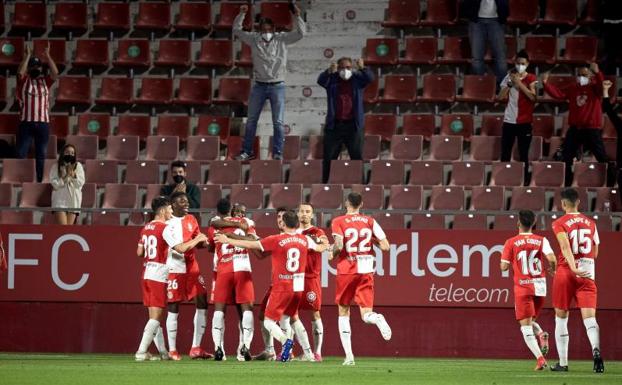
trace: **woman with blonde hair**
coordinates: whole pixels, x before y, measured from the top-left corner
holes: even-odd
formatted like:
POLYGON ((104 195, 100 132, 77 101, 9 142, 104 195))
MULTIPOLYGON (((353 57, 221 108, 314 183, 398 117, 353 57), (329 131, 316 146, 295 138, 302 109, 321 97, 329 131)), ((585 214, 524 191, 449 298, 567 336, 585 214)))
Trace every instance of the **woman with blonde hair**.
POLYGON ((75 146, 70 144, 66 144, 61 151, 57 163, 50 169, 50 181, 53 189, 52 196, 52 208, 59 209, 54 211, 57 223, 63 225, 70 225, 74 224, 79 212, 82 200, 82 188, 85 182, 85 176, 83 167, 77 160, 76 155, 77 151, 75 146))

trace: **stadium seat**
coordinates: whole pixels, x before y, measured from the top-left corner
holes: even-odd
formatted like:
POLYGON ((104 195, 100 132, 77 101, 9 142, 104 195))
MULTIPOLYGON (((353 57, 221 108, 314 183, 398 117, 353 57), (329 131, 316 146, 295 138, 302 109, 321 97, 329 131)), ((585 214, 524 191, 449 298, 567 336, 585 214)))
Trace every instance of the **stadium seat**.
POLYGON ((421 159, 423 148, 423 136, 419 135, 393 135, 390 146, 390 159, 401 160, 417 160, 421 159))
POLYGON ((572 185, 580 187, 605 187, 607 180, 607 163, 586 162, 574 163, 574 173, 572 185))
POLYGON ((378 210, 383 209, 385 205, 384 192, 384 187, 381 185, 351 185, 351 191, 361 194, 365 205, 365 208, 369 210, 378 210))
POLYGON ((186 151, 187 155, 186 159, 190 161, 206 161, 219 159, 219 138, 212 136, 189 136, 187 139, 186 151))
POLYGON ((16 134, 17 130, 20 120, 19 114, 15 113, 0 113, 0 134, 16 134))
POLYGON ((230 77, 220 77, 218 95, 213 101, 217 104, 230 104, 247 106, 250 93, 251 83, 250 78, 230 77))
POLYGON ((148 136, 146 142, 146 160, 154 160, 162 162, 165 161, 172 161, 178 159, 179 147, 179 136, 148 136))
POLYGON ((221 141, 225 143, 230 134, 231 119, 229 116, 207 115, 199 115, 198 124, 196 130, 195 135, 201 135, 205 136, 210 135, 215 135, 219 136, 221 141))
POLYGON ((456 80, 454 75, 448 74, 428 74, 423 76, 423 95, 417 99, 421 102, 438 103, 454 103, 456 92, 456 80))
POLYGON ((173 79, 169 78, 143 77, 141 83, 141 87, 138 92, 138 96, 134 99, 134 103, 138 104, 157 105, 166 105, 171 103, 174 94, 173 89, 173 79))
POLYGON ((119 226, 121 221, 121 212, 115 212, 107 211, 103 210, 105 211, 93 212, 91 214, 90 225, 99 226, 105 225, 106 226, 119 226))
POLYGON ((500 160, 501 150, 501 136, 488 136, 478 135, 471 137, 471 146, 470 151, 471 159, 475 161, 483 161, 488 162, 500 160))
MULTIPOLYGON (((578 193, 580 202, 579 207, 580 211, 593 211, 591 207, 591 202, 588 193, 588 189, 584 187, 574 187, 578 193)), ((566 187, 560 187, 556 188, 554 192, 553 203, 551 211, 563 211, 561 204, 561 192, 566 187)))
MULTIPOLYGON (((58 157, 57 148, 58 150, 58 141, 56 136, 54 135, 49 135, 46 152, 46 158, 49 159, 57 159, 58 157)), ((35 155, 35 151, 34 142, 33 142, 30 149, 29 153, 29 157, 34 157, 35 155)))
POLYGON ((322 160, 292 160, 290 163, 288 182, 290 184, 305 184, 303 185, 320 184, 322 181, 322 160))
POLYGON ((97 194, 97 183, 85 183, 82 187, 82 197, 81 208, 93 208, 96 206, 97 194))
POLYGON ((493 162, 490 185, 493 186, 522 186, 524 181, 524 170, 525 166, 523 162, 493 162))
POLYGON ((252 29, 252 10, 253 8, 249 1, 245 1, 243 2, 220 2, 220 10, 219 15, 217 19, 218 20, 214 26, 216 29, 220 29, 231 30, 235 18, 240 12, 240 6, 245 4, 249 6, 249 10, 246 14, 245 18, 243 22, 243 27, 246 31, 252 29))
POLYGON ((128 161, 126 169, 124 183, 135 184, 142 186, 145 186, 151 184, 157 184, 160 182, 159 171, 159 166, 157 161, 144 161, 128 161))
POLYGON ((472 57, 470 43, 468 37, 464 36, 448 36, 444 38, 444 48, 442 51, 442 55, 436 60, 440 64, 465 64, 469 63, 472 57))
POLYGON ((603 131, 602 134, 603 139, 612 138, 617 138, 617 131, 615 127, 607 115, 604 115, 603 131))
POLYGON ((513 187, 511 195, 510 210, 522 210, 543 211, 545 208, 545 189, 541 187, 513 187))
POLYGON ((2 178, 0 179, 0 183, 6 183, 19 184, 27 182, 35 182, 35 159, 12 159, 8 158, 3 160, 2 166, 2 178))
POLYGON ((462 159, 462 154, 463 136, 455 136, 435 135, 431 137, 430 152, 430 159, 432 160, 453 161, 462 159))
POLYGON ((200 191, 201 195, 201 207, 205 208, 206 207, 216 207, 217 203, 222 197, 222 191, 221 186, 217 185, 199 185, 198 187, 200 191))
POLYGON ((615 188, 603 187, 596 189, 596 199, 594 211, 601 212, 618 212, 622 211, 622 205, 620 195, 620 190, 615 188))
POLYGON ((455 214, 453 222, 452 229, 457 230, 488 230, 487 215, 482 215, 474 214, 468 213, 470 214, 455 214))
POLYGON ((52 186, 48 183, 23 182, 22 189, 21 200, 19 206, 21 208, 51 207, 52 186))
POLYGON ((137 203, 138 185, 125 183, 123 184, 109 183, 104 185, 104 194, 102 206, 103 209, 124 208, 135 208, 137 203))
POLYGON ((4 52, 0 57, 0 68, 17 69, 23 58, 24 52, 24 38, 20 37, 6 37, 0 39, 0 47, 2 47, 4 52))
POLYGON ((100 186, 109 183, 118 183, 118 176, 117 171, 118 161, 114 160, 93 160, 87 159, 85 162, 85 178, 87 182, 96 184, 100 186))
POLYGON ((608 215, 599 215, 595 214, 597 215, 590 215, 589 218, 593 220, 595 223, 599 233, 604 232, 608 232, 615 231, 615 229, 613 223, 612 216, 608 215))
POLYGON ((457 23, 458 19, 458 4, 457 0, 437 0, 433 1, 429 1, 427 9, 426 16, 419 21, 422 26, 427 26, 438 27, 449 26, 457 23))
MULTIPOLYGON (((438 48, 438 42, 436 37, 424 36, 418 36, 414 37, 407 37, 405 40, 405 48, 404 57, 399 57, 399 64, 406 65, 415 65, 426 64, 431 65, 436 63, 438 48)), ((417 4, 420 2, 410 2, 417 4)), ((406 0, 396 0, 399 1, 408 1, 406 0)))
POLYGON ((69 32, 74 32, 81 34, 87 31, 88 27, 88 21, 87 16, 88 12, 86 3, 72 2, 59 2, 55 4, 55 8, 53 20, 52 29, 56 31, 69 32))
POLYGON ((97 31, 113 32, 116 31, 124 33, 130 30, 130 4, 121 2, 99 2, 97 5, 96 18, 92 28, 97 31))
MULTIPOLYGON (((292 160, 299 159, 301 150, 301 137, 297 135, 285 135, 284 139, 282 156, 284 161, 288 162, 292 160)), ((273 138, 271 135, 269 138, 268 153, 269 157, 272 157, 272 148, 273 138)))
MULTIPOLYGON (((528 155, 529 161, 540 161, 543 157, 543 141, 542 137, 533 136, 531 141, 528 155)), ((513 147, 512 160, 519 160, 519 155, 517 143, 515 143, 513 147)))
POLYGON ((292 30, 293 26, 293 17, 289 9, 289 3, 285 1, 273 1, 265 2, 265 1, 260 3, 260 13, 262 18, 270 18, 273 22, 276 30, 292 30))
MULTIPOLYGON (((203 177, 201 169, 201 162, 197 161, 190 161, 185 161, 186 167, 186 178, 189 182, 197 184, 203 183, 203 177)), ((174 183, 171 172, 170 173, 172 161, 170 162, 167 168, 166 175, 165 183, 170 184, 174 183)))
POLYGON ((469 114, 442 114, 441 119, 440 135, 459 135, 466 139, 464 140, 469 140, 471 136, 474 132, 474 128, 473 115, 469 114))
POLYGON ((65 140, 65 144, 71 144, 75 146, 77 150, 77 159, 82 162, 87 159, 96 159, 98 155, 98 146, 99 138, 97 135, 87 134, 80 134, 76 135, 68 135, 65 140))
POLYGON ((532 135, 542 137, 545 142, 549 142, 554 133, 555 129, 554 116, 550 115, 534 115, 532 125, 532 135))
POLYGON ((435 134, 436 127, 435 124, 435 118, 433 114, 402 114, 403 121, 403 125, 402 130, 403 135, 422 135, 428 142, 431 136, 435 134))
POLYGON ((138 159, 139 151, 139 137, 134 135, 124 135, 122 136, 112 136, 108 137, 106 145, 106 159, 109 160, 126 161, 138 159))
POLYGON ((565 167, 565 163, 561 162, 548 162, 545 161, 541 162, 532 162, 532 167, 531 171, 532 175, 531 179, 530 186, 549 187, 559 187, 564 185, 565 167))
POLYGON ((429 210, 462 210, 464 207, 464 191, 462 187, 436 186, 432 187, 429 210))
POLYGON ((538 15, 538 0, 509 0, 509 14, 506 22, 510 25, 534 25, 537 23, 538 15))
POLYGON ((0 107, 4 108, 7 102, 7 81, 6 77, 0 77, 0 107))
POLYGON ((110 115, 103 113, 87 113, 78 115, 78 135, 97 135, 101 139, 105 139, 111 133, 110 126, 110 115))
POLYGON ((561 155, 561 147, 563 143, 563 138, 559 136, 552 136, 550 140, 548 156, 545 158, 548 160, 554 160, 555 155, 558 150, 560 151, 560 157, 561 155))
POLYGON ((341 209, 343 202, 343 186, 338 184, 312 184, 309 202, 316 208, 325 209, 341 209))
POLYGON ((207 184, 231 185, 242 183, 242 169, 241 162, 233 160, 219 161, 218 160, 210 162, 207 181, 207 184))
POLYGON ((30 224, 34 224, 34 213, 31 211, 20 211, 0 210, 0 224, 10 224, 14 225, 19 224, 27 225, 30 224))
POLYGON ((151 135, 151 120, 149 116, 145 115, 124 114, 118 116, 118 126, 116 131, 116 135, 134 135, 139 136, 141 140, 145 140, 147 136, 151 135))
POLYGON ((414 103, 417 96, 417 77, 414 75, 386 75, 384 78, 384 92, 379 101, 382 103, 414 103))
POLYGON ((595 24, 600 23, 603 18, 601 10, 601 0, 588 0, 584 8, 582 15, 578 21, 578 25, 591 25, 595 24))
POLYGON ((411 169, 409 183, 411 185, 424 185, 428 186, 443 185, 443 163, 440 161, 413 161, 411 164, 411 169))
POLYGON ((397 65, 399 56, 399 44, 397 38, 385 37, 378 38, 367 38, 366 45, 364 51, 364 61, 366 65, 389 66, 397 65))
POLYGON ((425 214, 413 214, 410 226, 410 230, 439 230, 445 228, 445 219, 444 215, 440 214, 432 214, 429 213, 425 214))
POLYGON ((48 64, 48 60, 45 54, 45 51, 49 43, 50 51, 50 55, 54 61, 58 68, 61 73, 68 63, 66 57, 66 43, 65 39, 33 39, 33 49, 34 55, 38 57, 44 63, 48 64))
POLYGON ((308 144, 309 151, 305 159, 313 160, 311 159, 323 159, 323 136, 319 135, 309 135, 309 146, 308 144))
POLYGON ((189 40, 181 39, 160 39, 158 42, 158 52, 154 61, 154 65, 158 67, 171 67, 185 69, 190 68, 192 64, 191 55, 191 43, 189 40))
POLYGON ((282 183, 283 179, 282 160, 250 160, 250 167, 248 183, 251 184, 264 184, 266 185, 274 183, 282 183))
POLYGON ((83 67, 90 68, 106 69, 109 65, 108 42, 106 39, 78 39, 76 42, 75 56, 71 65, 77 68, 83 67))
POLYGON ((593 36, 568 36, 565 40, 565 48, 562 55, 558 57, 557 62, 564 64, 579 64, 590 63, 596 61, 598 52, 598 39, 593 36))
POLYGON ((58 82, 58 92, 55 100, 56 104, 64 104, 85 106, 91 104, 91 83, 89 77, 77 76, 60 76, 58 82))
POLYGON ((420 4, 419 0, 390 0, 386 12, 387 15, 381 25, 388 28, 407 28, 416 26, 419 22, 420 16, 420 4))
POLYGON ((544 17, 540 20, 540 24, 551 25, 563 25, 572 26, 576 25, 577 13, 577 2, 565 0, 547 0, 546 4, 544 17))
POLYGON ((12 206, 13 193, 12 188, 12 183, 0 183, 0 207, 8 207, 12 206))
POLYGON ((179 137, 179 141, 185 142, 190 133, 190 117, 187 115, 159 115, 156 128, 156 135, 175 136, 179 137))
POLYGON ((257 212, 253 213, 253 217, 252 218, 255 223, 255 229, 277 229, 277 214, 273 211, 269 212, 257 212))
POLYGON ((335 184, 346 185, 359 184, 363 183, 363 160, 332 160, 330 168, 329 184, 335 184))
POLYGON ((274 208, 283 207, 294 208, 299 206, 303 201, 303 185, 290 183, 286 184, 282 184, 272 184, 270 187, 269 200, 267 208, 274 208))
POLYGON ((502 136, 502 130, 504 115, 488 114, 483 114, 482 117, 481 130, 480 128, 481 135, 492 136, 502 136))
MULTIPOLYGON (((235 158, 239 154, 240 154, 244 138, 239 136, 229 136, 226 141, 227 151, 227 155, 226 159, 230 160, 235 158)), ((252 148, 253 148, 253 152, 258 158, 260 153, 260 140, 259 136, 256 136, 252 148)))
POLYGON ((113 62, 114 67, 121 67, 133 69, 146 69, 150 67, 151 61, 151 57, 150 44, 148 39, 119 39, 116 58, 113 62))
POLYGON ((384 141, 390 141, 392 136, 396 133, 397 129, 397 116, 394 114, 365 114, 365 135, 380 135, 384 141))
POLYGON ((374 77, 374 79, 364 90, 363 101, 367 104, 374 104, 378 101, 379 95, 379 77, 374 77))
POLYGON ((145 226, 145 224, 149 221, 151 217, 151 213, 149 211, 146 211, 142 212, 130 212, 128 218, 127 226, 145 226))
POLYGON ((123 106, 128 107, 132 104, 134 96, 134 79, 123 77, 103 77, 101 80, 101 89, 99 95, 96 100, 96 104, 101 105, 106 105, 123 106))
MULTIPOLYGON (((508 64, 513 65, 516 57, 517 49, 518 44, 516 36, 505 36, 506 60, 508 64)), ((487 49, 484 58, 485 62, 491 62, 494 60, 490 46, 491 45, 487 45, 487 49)))
POLYGON ((50 134, 55 136, 61 140, 65 138, 69 133, 69 115, 61 113, 62 114, 50 114, 49 116, 50 120, 49 124, 50 128, 50 134))
POLYGON ((399 186, 390 186, 390 193, 388 205, 388 209, 398 209, 417 210, 421 209, 422 203, 422 190, 421 186, 399 186))
POLYGON ((259 209, 263 207, 263 186, 260 184, 233 184, 231 186, 230 201, 234 204, 241 204, 247 207, 247 209, 259 209))
POLYGON ((12 32, 28 32, 28 34, 32 34, 39 35, 43 33, 47 30, 48 22, 46 4, 41 2, 15 2, 14 4, 13 17, 11 23, 11 28, 12 32))
POLYGON ((211 15, 211 3, 193 2, 179 2, 179 11, 177 19, 174 25, 175 30, 191 31, 198 32, 207 32, 212 28, 211 15))
POLYGON ((238 56, 236 60, 235 61, 235 66, 238 67, 252 67, 252 52, 250 46, 244 43, 241 43, 241 48, 238 56))
POLYGON ((233 65, 233 41, 226 39, 203 39, 201 42, 201 47, 199 55, 195 63, 196 66, 201 67, 224 67, 231 68, 233 65))
POLYGON ((375 185, 383 185, 387 186, 394 185, 400 185, 404 184, 404 163, 400 160, 373 160, 371 163, 371 174, 369 183, 375 185))
POLYGON ((531 64, 555 64, 557 55, 557 38, 554 36, 544 36, 533 35, 525 37, 525 49, 529 56, 531 64))
POLYGON ((482 162, 476 162, 466 161, 464 162, 458 161, 452 163, 452 170, 451 174, 450 185, 459 186, 481 186, 485 184, 485 164, 482 162))
POLYGON ((377 212, 372 215, 374 219, 380 226, 384 230, 391 230, 404 229, 405 227, 404 214, 400 213, 390 212, 377 212))
POLYGON ((504 188, 497 186, 477 186, 472 188, 471 200, 470 205, 470 210, 481 211, 501 211, 505 209, 505 205, 504 188))
POLYGON ((139 2, 138 11, 135 22, 134 28, 138 30, 144 30, 165 33, 171 28, 171 5, 167 2, 139 2))
POLYGON ((494 103, 496 96, 496 80, 494 75, 464 75, 464 83, 462 95, 456 96, 456 100, 460 102, 475 103, 494 103))
POLYGON ((363 160, 367 161, 372 160, 379 159, 380 155, 382 137, 379 135, 365 135, 363 143, 363 152, 362 154, 363 160))
POLYGON ((207 106, 211 105, 212 95, 211 79, 206 77, 183 77, 179 79, 179 86, 176 98, 174 98, 173 103, 178 105, 201 106, 207 106))

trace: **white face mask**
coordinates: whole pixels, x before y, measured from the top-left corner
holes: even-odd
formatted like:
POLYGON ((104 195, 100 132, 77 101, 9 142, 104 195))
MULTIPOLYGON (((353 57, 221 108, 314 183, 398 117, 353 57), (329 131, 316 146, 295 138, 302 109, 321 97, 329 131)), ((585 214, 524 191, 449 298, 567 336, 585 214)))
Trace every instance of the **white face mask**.
POLYGON ((520 64, 516 64, 515 67, 518 72, 519 73, 523 74, 522 73, 526 72, 527 66, 527 65, 520 64))
POLYGON ((352 74, 352 70, 348 69, 343 69, 339 71, 339 75, 342 79, 347 80, 348 80, 351 78, 352 74))
POLYGON ((589 77, 583 76, 578 76, 578 81, 581 86, 585 86, 589 84, 590 82, 590 81, 589 77))
POLYGON ((264 40, 269 42, 270 41, 271 41, 274 35, 273 33, 262 33, 261 35, 264 40))

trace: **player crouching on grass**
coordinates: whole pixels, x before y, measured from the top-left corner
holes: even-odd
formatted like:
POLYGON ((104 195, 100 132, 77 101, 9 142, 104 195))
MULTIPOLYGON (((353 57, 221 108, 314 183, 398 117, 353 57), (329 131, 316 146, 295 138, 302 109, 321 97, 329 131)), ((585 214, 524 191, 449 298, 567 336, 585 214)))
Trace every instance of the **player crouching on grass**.
POLYGON ((525 343, 537 359, 535 370, 542 370, 548 366, 544 356, 549 351, 548 336, 535 321, 544 303, 547 288, 545 271, 543 267, 543 256, 548 260, 551 274, 555 269, 556 258, 548 240, 544 237, 531 233, 536 221, 536 215, 531 210, 520 210, 518 224, 519 234, 507 240, 504 245, 500 266, 502 271, 507 271, 512 266, 514 282, 515 312, 525 343), (537 335, 539 343, 536 339, 537 335))

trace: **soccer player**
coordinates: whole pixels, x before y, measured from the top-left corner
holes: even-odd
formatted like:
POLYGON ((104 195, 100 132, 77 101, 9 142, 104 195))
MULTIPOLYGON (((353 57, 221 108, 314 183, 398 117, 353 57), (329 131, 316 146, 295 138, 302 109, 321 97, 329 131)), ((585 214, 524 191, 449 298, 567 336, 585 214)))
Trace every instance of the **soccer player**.
POLYGON ((593 371, 597 373, 604 373, 604 364, 600 350, 599 328, 596 317, 597 288, 595 282, 595 261, 598 255, 599 243, 599 236, 595 223, 590 219, 579 212, 578 208, 580 203, 577 191, 571 187, 561 191, 561 202, 565 215, 553 222, 552 227, 559 243, 562 255, 558 257, 558 267, 556 271, 553 287, 553 305, 555 309, 556 317, 555 339, 560 361, 550 369, 553 371, 568 371, 568 345, 569 341, 568 324, 568 315, 573 298, 580 309, 583 320, 592 349, 593 357, 593 371))
MULTIPOLYGON (((300 224, 295 211, 287 210, 282 217, 285 232, 267 237, 259 241, 251 241, 230 239, 224 234, 218 234, 215 238, 217 242, 230 244, 234 246, 270 252, 272 256, 272 288, 265 312, 264 327, 270 331, 271 335, 283 344, 283 350, 281 354, 281 362, 288 362, 293 342, 281 329, 277 322, 281 321, 281 324, 287 324, 297 312, 304 288, 304 277, 308 250, 314 250, 320 252, 324 251, 328 246, 317 244, 309 237, 295 232, 300 224)), ((313 361, 313 356, 309 350, 305 355, 308 360, 313 361)))
POLYGON ((543 264, 543 257, 547 259, 551 268, 551 272, 555 270, 556 259, 553 251, 548 241, 545 237, 533 234, 532 230, 536 221, 536 215, 531 210, 520 210, 518 224, 519 234, 507 240, 504 245, 500 266, 502 271, 508 271, 512 265, 514 280, 515 312, 525 343, 537 359, 535 370, 542 370, 548 366, 544 356, 548 351, 548 336, 535 321, 543 305, 546 294, 546 274, 543 264))
POLYGON ((338 258, 336 284, 335 292, 339 315, 339 326, 340 338, 346 355, 343 365, 355 365, 351 344, 350 307, 353 300, 359 306, 362 319, 366 324, 373 324, 377 326, 385 340, 391 340, 392 331, 383 315, 373 312, 374 290, 374 262, 375 258, 371 242, 377 243, 382 251, 388 251, 390 246, 386 236, 379 224, 371 217, 360 214, 359 211, 363 204, 361 194, 353 192, 347 195, 345 205, 347 210, 346 214, 333 219, 331 229, 335 242, 333 248, 333 256, 338 258))
MULTIPOLYGON (((169 267, 168 288, 168 314, 166 323, 171 359, 178 361, 181 357, 176 348, 177 329, 179 309, 179 303, 183 301, 194 301, 196 306, 192 347, 189 354, 192 359, 205 359, 213 357, 200 347, 201 341, 206 327, 207 293, 205 282, 200 273, 199 266, 196 260, 196 246, 207 247, 207 237, 204 242, 200 242, 182 253, 171 251, 167 263, 169 267)), ((189 203, 186 193, 177 191, 173 193, 170 198, 172 204, 173 216, 167 223, 167 227, 165 231, 165 238, 171 247, 193 239, 200 234, 199 226, 195 217, 188 213, 189 203)))
MULTIPOLYGON (((305 288, 302 299, 300 309, 305 310, 310 310, 312 313, 312 327, 314 342, 314 355, 315 361, 322 362, 321 352, 323 340, 323 325, 320 313, 322 297, 322 290, 320 280, 322 261, 322 254, 314 251, 309 251, 307 255, 307 263, 305 273, 305 288)), ((316 243, 320 243, 328 246, 329 242, 325 233, 322 229, 311 224, 314 213, 314 209, 312 205, 308 203, 304 203, 299 206, 298 212, 298 216, 300 223, 299 231, 304 235, 311 237, 316 243)))

